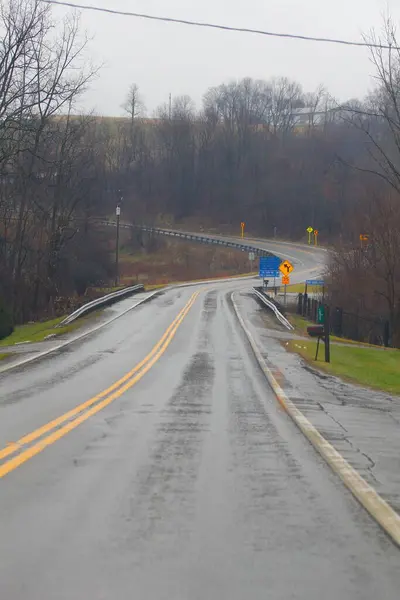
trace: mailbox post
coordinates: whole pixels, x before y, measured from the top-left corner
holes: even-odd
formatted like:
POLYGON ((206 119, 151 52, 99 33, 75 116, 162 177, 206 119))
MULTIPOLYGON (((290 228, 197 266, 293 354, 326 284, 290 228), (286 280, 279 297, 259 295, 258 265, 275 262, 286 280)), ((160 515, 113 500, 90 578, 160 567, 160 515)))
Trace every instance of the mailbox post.
POLYGON ((324 316, 324 320, 323 324, 316 325, 307 327, 307 332, 309 336, 314 338, 318 338, 315 359, 316 361, 318 357, 319 347, 321 339, 325 345, 325 362, 330 364, 330 337, 329 314, 329 307, 325 305, 324 316))

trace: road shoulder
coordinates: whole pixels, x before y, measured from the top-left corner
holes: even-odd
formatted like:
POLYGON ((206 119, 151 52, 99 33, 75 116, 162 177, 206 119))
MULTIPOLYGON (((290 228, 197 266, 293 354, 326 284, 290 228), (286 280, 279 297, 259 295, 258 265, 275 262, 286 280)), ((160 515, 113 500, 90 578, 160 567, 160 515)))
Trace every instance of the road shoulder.
MULTIPOLYGON (((286 352, 276 334, 276 325, 271 333, 265 318, 265 313, 249 293, 235 293, 234 298, 239 313, 245 320, 245 327, 259 353, 253 347, 259 362, 264 363, 268 372, 267 377, 272 383, 279 400, 289 406, 289 413, 291 417, 299 410, 300 428, 303 416, 323 438, 316 443, 331 446, 360 477, 359 487, 365 482, 365 495, 371 499, 373 490, 396 511, 400 512, 400 473, 398 468, 400 451, 400 398, 346 383, 333 376, 313 371, 298 355, 286 352)), ((397 544, 400 540, 400 518, 393 512, 396 525, 397 544)), ((324 448, 318 448, 311 438, 306 435, 322 455, 324 448)), ((333 462, 340 460, 335 456, 333 462)))

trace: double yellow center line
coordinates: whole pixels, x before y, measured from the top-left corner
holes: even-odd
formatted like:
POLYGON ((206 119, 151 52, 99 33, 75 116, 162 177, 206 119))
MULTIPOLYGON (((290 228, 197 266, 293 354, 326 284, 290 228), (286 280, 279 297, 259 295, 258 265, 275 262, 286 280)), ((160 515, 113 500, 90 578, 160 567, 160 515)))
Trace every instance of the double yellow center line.
POLYGON ((164 353, 168 347, 182 322, 197 298, 199 292, 195 292, 148 355, 130 371, 108 388, 102 392, 48 423, 26 435, 16 442, 8 445, 0 451, 0 478, 5 476, 77 427, 92 416, 110 404, 138 382, 152 367, 164 353))

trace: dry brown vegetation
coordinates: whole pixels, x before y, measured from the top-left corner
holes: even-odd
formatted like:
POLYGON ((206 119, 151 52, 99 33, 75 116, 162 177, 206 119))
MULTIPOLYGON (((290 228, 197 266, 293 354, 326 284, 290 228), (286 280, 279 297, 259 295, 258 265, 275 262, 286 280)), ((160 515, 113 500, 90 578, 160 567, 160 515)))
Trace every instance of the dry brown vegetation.
POLYGON ((250 272, 250 265, 247 254, 229 249, 191 244, 183 241, 158 240, 154 246, 150 247, 150 251, 144 247, 138 252, 137 248, 130 248, 128 242, 124 245, 120 263, 121 283, 128 284, 136 282, 148 285, 166 284, 172 282, 196 280, 245 274, 250 272))

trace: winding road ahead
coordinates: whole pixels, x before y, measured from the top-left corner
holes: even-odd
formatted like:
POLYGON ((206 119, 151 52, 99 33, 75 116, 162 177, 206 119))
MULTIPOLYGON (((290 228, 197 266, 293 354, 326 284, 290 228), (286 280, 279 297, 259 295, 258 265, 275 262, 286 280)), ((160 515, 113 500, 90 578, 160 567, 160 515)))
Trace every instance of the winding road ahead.
MULTIPOLYGON (((348 492, 280 408, 251 351, 232 305, 232 297, 246 321, 260 309, 249 293, 252 282, 241 280, 172 288, 87 337, 46 358, 0 376, 0 597, 5 600, 125 600, 132 597, 144 600, 297 600, 396 600, 400 594, 400 552, 348 492)), ((276 243, 267 247, 295 261, 298 281, 320 272, 323 253, 276 243)), ((120 314, 134 302, 130 298, 105 311, 108 316, 120 314)))

